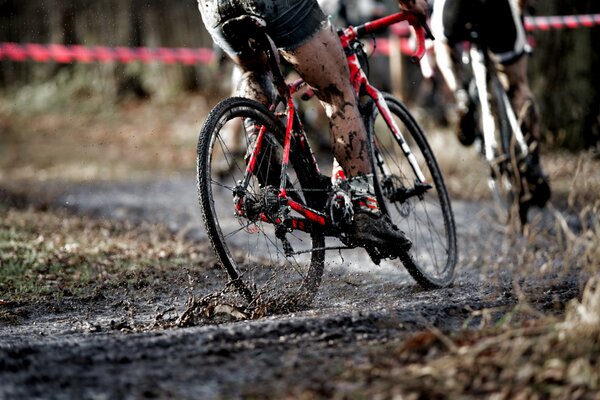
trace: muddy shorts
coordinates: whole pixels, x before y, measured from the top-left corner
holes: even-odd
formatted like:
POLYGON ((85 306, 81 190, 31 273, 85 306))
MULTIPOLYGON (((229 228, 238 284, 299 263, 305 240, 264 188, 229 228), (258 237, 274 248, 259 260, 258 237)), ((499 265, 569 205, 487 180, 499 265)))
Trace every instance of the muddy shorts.
POLYGON ((501 63, 509 63, 517 59, 528 50, 525 32, 517 0, 436 0, 434 4, 434 14, 432 18, 432 26, 434 34, 441 35, 447 39, 450 45, 471 40, 472 32, 476 32, 479 40, 483 42, 496 56, 501 63))
POLYGON ((246 14, 253 15, 265 20, 267 32, 278 48, 289 50, 295 49, 313 36, 321 27, 326 18, 316 0, 198 0, 199 8, 205 25, 216 44, 231 55, 240 55, 242 49, 237 49, 231 44, 226 41, 221 29, 222 24, 228 20, 246 14))

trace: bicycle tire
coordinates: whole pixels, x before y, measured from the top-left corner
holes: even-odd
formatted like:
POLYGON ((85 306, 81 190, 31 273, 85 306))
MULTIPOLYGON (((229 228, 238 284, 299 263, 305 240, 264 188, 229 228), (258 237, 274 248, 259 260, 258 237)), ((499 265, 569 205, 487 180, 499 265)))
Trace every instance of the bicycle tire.
MULTIPOLYGON (((227 144, 227 124, 240 118, 250 118, 255 124, 264 125, 272 138, 268 152, 264 149, 258 164, 278 162, 272 151, 280 152, 284 129, 280 121, 262 104, 246 98, 233 97, 225 100, 216 105, 209 114, 200 132, 197 150, 197 172, 198 198, 207 235, 220 262, 238 292, 248 304, 255 304, 260 297, 277 298, 278 304, 304 306, 312 301, 320 284, 324 266, 324 250, 313 250, 324 248, 324 235, 316 228, 311 234, 295 231, 295 235, 305 234, 300 238, 309 246, 307 256, 286 257, 281 242, 275 237, 273 225, 260 221, 252 221, 244 217, 234 218, 233 193, 232 189, 242 178, 247 165, 235 151, 229 151, 231 146, 227 144), (225 174, 217 170, 219 157, 225 157, 229 169, 225 174)), ((258 197, 263 189, 259 183, 257 176, 253 176, 248 187, 248 195, 258 197)), ((292 183, 301 201, 305 195, 296 179, 292 183)), ((246 137, 242 147, 245 154, 248 143, 247 131, 241 130, 246 137)), ((288 176, 293 177, 294 168, 291 164, 288 176)))
POLYGON ((488 185, 496 202, 500 207, 500 218, 504 218, 508 222, 515 219, 516 215, 522 213, 522 205, 521 200, 524 194, 522 170, 523 162, 509 121, 508 114, 504 100, 505 92, 503 87, 497 76, 491 75, 488 82, 488 94, 493 117, 496 125, 496 141, 500 146, 495 155, 494 159, 490 164, 491 171, 488 180, 488 185))
POLYGON ((378 111, 375 107, 374 112, 368 123, 375 180, 375 188, 377 197, 383 212, 387 213, 395 224, 406 234, 413 243, 411 249, 400 259, 411 276, 424 288, 437 288, 446 287, 452 284, 458 256, 454 218, 449 197, 440 169, 421 128, 404 105, 390 94, 384 93, 383 97, 426 177, 434 186, 421 198, 414 196, 400 203, 384 193, 390 193, 390 181, 394 181, 393 187, 413 185, 416 177, 409 177, 407 173, 412 171, 398 141, 393 136, 391 131, 383 121, 377 121, 378 111), (375 151, 381 154, 391 174, 389 179, 384 177, 382 167, 375 162, 375 151))

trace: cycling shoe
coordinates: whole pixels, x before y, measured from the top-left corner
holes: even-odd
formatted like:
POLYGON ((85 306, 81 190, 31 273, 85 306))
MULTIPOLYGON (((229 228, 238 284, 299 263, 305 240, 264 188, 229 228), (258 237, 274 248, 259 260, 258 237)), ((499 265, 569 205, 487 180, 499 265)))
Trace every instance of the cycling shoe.
POLYGON ((358 244, 364 247, 373 247, 385 256, 397 256, 408 251, 411 247, 412 243, 398 227, 392 223, 387 215, 378 217, 370 213, 358 211, 354 217, 353 223, 348 232, 351 239, 358 244))
POLYGON ((541 208, 545 206, 551 196, 551 191, 547 175, 543 171, 539 162, 530 162, 527 167, 525 174, 526 179, 531 196, 530 203, 533 205, 541 208))

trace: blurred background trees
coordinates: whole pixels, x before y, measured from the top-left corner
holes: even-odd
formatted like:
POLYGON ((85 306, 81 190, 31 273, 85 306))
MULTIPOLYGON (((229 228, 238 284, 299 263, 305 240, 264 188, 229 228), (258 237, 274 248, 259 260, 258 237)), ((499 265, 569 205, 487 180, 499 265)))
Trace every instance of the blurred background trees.
MULTIPOLYGON (((600 139, 600 27, 588 28, 553 30, 544 32, 538 31, 534 32, 535 48, 530 67, 530 75, 533 88, 538 97, 547 138, 554 140, 560 145, 572 149, 597 147, 600 139)), ((592 0, 575 0, 569 1, 551 0, 533 1, 533 13, 539 15, 567 15, 593 13, 600 13, 600 3, 592 0)))
MULTIPOLYGON (((174 47, 212 47, 212 42, 204 29, 194 0, 0 0, 0 42, 80 44, 84 45, 174 47)), ((574 150, 599 146, 600 133, 600 27, 533 32, 535 52, 531 60, 530 71, 532 86, 539 99, 545 139, 552 144, 574 150)), ((0 64, 0 88, 7 90, 61 76, 65 79, 77 79, 78 75, 97 81, 106 91, 117 99, 128 96, 144 98, 179 91, 201 91, 209 95, 224 95, 219 90, 220 79, 214 80, 215 69, 205 65, 187 66, 100 64, 82 66, 53 64, 18 63, 2 60, 0 64)), ((535 15, 562 15, 600 12, 600 3, 592 0, 575 0, 567 2, 558 0, 530 1, 529 11, 535 15)))

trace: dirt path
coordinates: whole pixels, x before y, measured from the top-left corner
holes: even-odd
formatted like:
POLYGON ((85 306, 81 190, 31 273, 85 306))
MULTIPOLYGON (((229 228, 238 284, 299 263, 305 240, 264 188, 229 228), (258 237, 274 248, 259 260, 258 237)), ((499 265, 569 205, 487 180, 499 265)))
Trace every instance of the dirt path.
MULTIPOLYGON (((163 329, 153 323, 158 315, 168 315, 168 310, 182 311, 188 294, 183 286, 150 300, 143 292, 122 291, 117 297, 97 299, 91 302, 67 301, 28 312, 21 324, 0 326, 0 398, 148 398, 152 397, 223 398, 247 396, 276 398, 308 391, 327 398, 345 389, 336 386, 333 378, 348 364, 359 364, 369 357, 371 346, 383 343, 401 343, 408 336, 423 329, 434 327, 446 332, 457 332, 465 326, 478 326, 483 320, 476 310, 493 309, 492 319, 502 315, 506 307, 515 304, 516 298, 512 291, 512 277, 496 274, 494 279, 483 273, 482 242, 502 244, 503 233, 488 205, 454 202, 461 257, 455 285, 451 288, 433 291, 422 291, 405 271, 383 271, 374 266, 364 265, 350 271, 342 268, 328 269, 313 308, 298 313, 272 316, 253 321, 233 322, 229 320, 186 328, 163 329)), ((92 184, 65 188, 49 205, 96 217, 161 223, 191 240, 205 241, 195 196, 194 179, 183 178, 149 183, 92 184)), ((524 287, 534 286, 540 289, 536 299, 542 307, 560 300, 562 304, 577 294, 578 282, 575 278, 557 285, 553 282, 523 282, 524 287)), ((222 275, 209 269, 202 281, 195 286, 200 296, 222 285, 222 275)), ((551 217, 542 214, 540 225, 551 217)))

